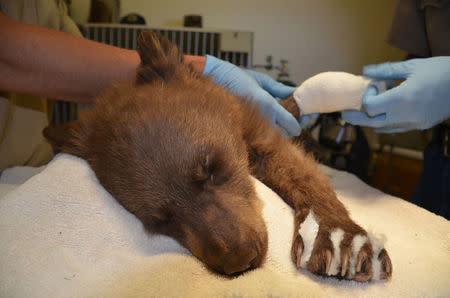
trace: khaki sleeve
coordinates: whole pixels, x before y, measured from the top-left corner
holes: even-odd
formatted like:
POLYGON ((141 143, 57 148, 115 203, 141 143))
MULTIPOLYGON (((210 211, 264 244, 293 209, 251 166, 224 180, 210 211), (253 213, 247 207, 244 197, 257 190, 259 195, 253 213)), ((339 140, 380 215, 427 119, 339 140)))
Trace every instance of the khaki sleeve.
POLYGON ((399 0, 397 6, 392 23, 391 30, 387 39, 388 43, 409 53, 421 57, 430 57, 430 52, 428 46, 425 22, 423 11, 419 9, 419 0, 399 0))
MULTIPOLYGON (((51 116, 50 103, 45 98, 14 93, 2 93, 0 96, 0 172, 6 168, 19 165, 39 166, 48 162, 53 157, 53 152, 51 147, 44 138, 42 134, 42 129, 49 124, 49 119, 51 116)), ((73 34, 77 36, 82 36, 76 25, 68 15, 67 7, 64 1, 60 0, 0 0, 0 10, 9 17, 16 20, 47 27, 73 34)))
POLYGON ((431 56, 450 56, 450 0, 421 0, 421 8, 425 15, 425 19, 428 42, 428 47, 429 47, 431 56))
POLYGON ((424 57, 450 55, 450 0, 399 0, 394 16, 390 32, 387 40, 390 44, 418 57, 424 57))

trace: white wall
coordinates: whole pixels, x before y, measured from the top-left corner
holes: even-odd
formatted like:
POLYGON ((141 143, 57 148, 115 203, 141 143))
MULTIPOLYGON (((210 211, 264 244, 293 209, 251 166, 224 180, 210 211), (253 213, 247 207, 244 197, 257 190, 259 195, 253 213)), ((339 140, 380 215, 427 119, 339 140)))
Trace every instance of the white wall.
MULTIPOLYGON (((389 29, 396 4, 393 0, 278 0, 229 0, 225 1, 209 0, 150 0, 146 1, 132 0, 121 0, 121 15, 136 12, 144 16, 149 26, 162 27, 178 27, 182 25, 183 16, 187 14, 199 14, 203 16, 203 24, 205 28, 247 30, 255 32, 254 47, 254 63, 264 64, 266 55, 272 55, 277 65, 281 58, 288 59, 291 79, 298 83, 319 72, 333 70, 345 71, 359 74, 365 64, 399 60, 404 57, 404 53, 388 45, 385 41, 389 29)), ((276 77, 277 72, 272 70, 271 75, 276 77)))

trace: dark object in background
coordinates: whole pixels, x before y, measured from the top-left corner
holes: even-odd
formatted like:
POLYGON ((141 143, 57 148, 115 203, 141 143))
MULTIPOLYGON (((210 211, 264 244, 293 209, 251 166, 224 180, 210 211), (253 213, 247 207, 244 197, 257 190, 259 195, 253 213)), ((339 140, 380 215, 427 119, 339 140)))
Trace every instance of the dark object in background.
POLYGON ((91 2, 89 20, 90 23, 114 23, 118 21, 120 9, 120 0, 92 0, 91 2))
POLYGON ((121 18, 120 23, 123 24, 129 24, 142 25, 146 25, 146 22, 144 17, 138 14, 134 13, 130 13, 121 18))
POLYGON ((184 18, 184 27, 189 27, 202 28, 202 16, 198 15, 185 15, 184 18))
POLYGON ((280 79, 278 80, 277 81, 287 86, 293 87, 297 87, 298 85, 291 81, 287 79, 286 80, 280 79))
POLYGON ((320 115, 317 121, 320 125, 319 138, 319 144, 328 151, 329 157, 325 164, 333 168, 346 171, 354 174, 368 184, 368 170, 370 159, 370 148, 364 131, 358 126, 351 125, 342 121, 340 112, 334 113, 328 113, 320 115))
POLYGON ((444 142, 448 142, 448 137, 450 130, 450 125, 444 124, 440 124, 435 128, 432 142, 428 145, 423 154, 424 162, 424 169, 419 182, 413 194, 411 202, 436 214, 444 217, 450 221, 450 157, 446 157, 444 152, 445 146, 443 146, 444 142))
POLYGON ((356 133, 356 138, 352 145, 351 149, 347 156, 347 171, 354 174, 362 180, 368 183, 369 181, 368 173, 370 158, 370 148, 365 134, 361 127, 357 126, 355 127, 356 133))

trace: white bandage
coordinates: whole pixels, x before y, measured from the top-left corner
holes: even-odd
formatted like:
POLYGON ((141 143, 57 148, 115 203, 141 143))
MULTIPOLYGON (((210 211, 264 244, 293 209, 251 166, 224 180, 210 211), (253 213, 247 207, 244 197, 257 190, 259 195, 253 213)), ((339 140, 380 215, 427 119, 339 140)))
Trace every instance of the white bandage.
POLYGON ((386 89, 386 83, 383 81, 375 81, 363 76, 358 76, 344 72, 322 72, 306 80, 298 87, 294 93, 294 98, 302 114, 321 113, 327 113, 346 110, 360 110, 362 105, 362 98, 369 85, 375 85, 378 89, 378 93, 383 93, 386 89))

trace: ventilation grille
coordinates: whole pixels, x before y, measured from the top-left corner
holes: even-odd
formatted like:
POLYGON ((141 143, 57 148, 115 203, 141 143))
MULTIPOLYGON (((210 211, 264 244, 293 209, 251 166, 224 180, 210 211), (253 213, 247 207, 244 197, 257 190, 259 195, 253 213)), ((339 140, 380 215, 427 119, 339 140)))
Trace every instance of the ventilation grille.
MULTIPOLYGON (((232 63, 241 67, 251 67, 252 63, 252 51, 221 51, 221 34, 230 33, 230 31, 212 31, 200 29, 191 29, 187 28, 179 29, 161 29, 149 28, 145 26, 135 25, 111 24, 84 24, 82 30, 84 37, 88 39, 119 47, 129 49, 136 49, 138 36, 142 31, 151 30, 156 32, 164 36, 179 47, 184 54, 202 56, 207 55, 211 55, 232 63)), ((60 101, 55 101, 55 105, 52 122, 54 124, 60 124, 77 119, 78 110, 88 107, 82 104, 72 104, 60 101)), ((252 34, 248 32, 251 36, 247 43, 247 49, 251 49, 252 38, 252 34)), ((227 45, 227 49, 233 48, 233 46, 227 45)))
POLYGON ((251 53, 247 52, 232 51, 220 51, 220 32, 186 29, 154 29, 143 26, 111 24, 86 24, 84 27, 84 36, 89 39, 116 46, 129 49, 136 49, 138 36, 142 31, 151 30, 156 32, 164 36, 181 49, 183 53, 190 55, 211 55, 230 62, 241 67, 250 67, 251 63, 251 53))

